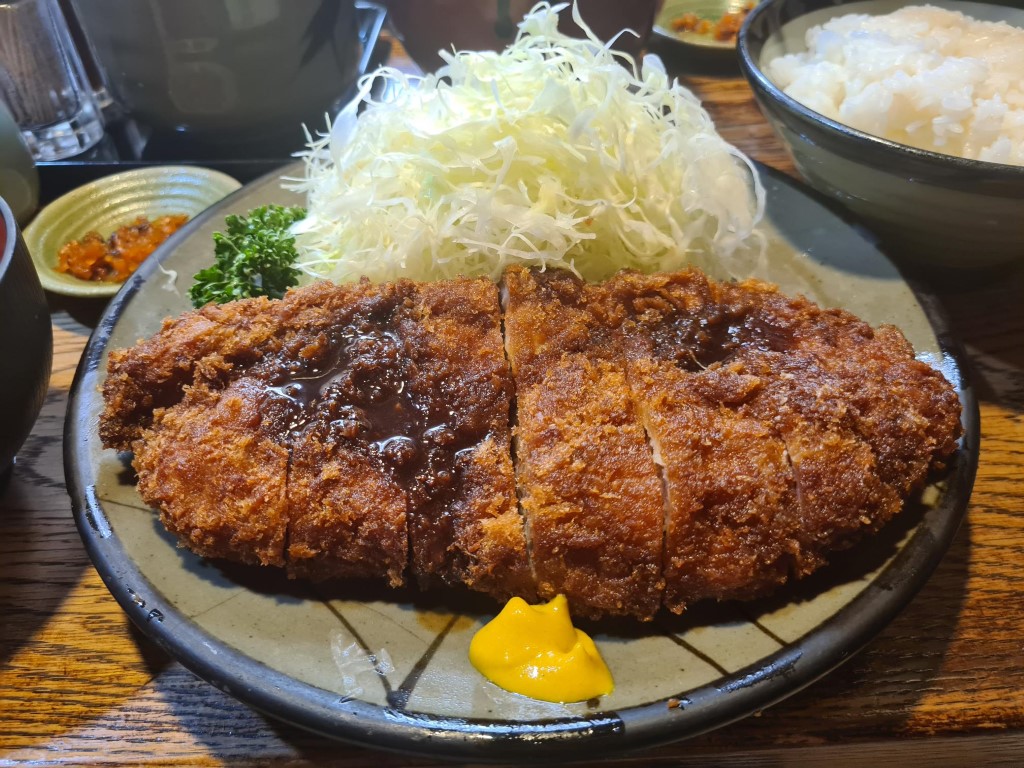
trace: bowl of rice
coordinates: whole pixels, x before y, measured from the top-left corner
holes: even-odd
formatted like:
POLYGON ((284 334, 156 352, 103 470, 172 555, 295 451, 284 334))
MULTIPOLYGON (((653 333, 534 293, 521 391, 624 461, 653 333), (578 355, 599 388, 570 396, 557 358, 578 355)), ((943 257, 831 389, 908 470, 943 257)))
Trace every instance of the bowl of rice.
POLYGON ((798 170, 812 186, 843 205, 875 233, 890 256, 904 263, 958 269, 988 268, 1024 259, 1024 9, 1006 4, 933 0, 927 5, 908 6, 897 0, 767 0, 752 12, 741 30, 738 47, 742 68, 766 117, 791 153, 798 170))

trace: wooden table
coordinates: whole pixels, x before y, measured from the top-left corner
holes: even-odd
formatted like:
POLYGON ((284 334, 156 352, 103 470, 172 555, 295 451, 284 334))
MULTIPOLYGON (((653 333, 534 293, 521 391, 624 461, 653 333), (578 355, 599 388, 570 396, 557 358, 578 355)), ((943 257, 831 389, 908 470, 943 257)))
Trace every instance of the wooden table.
MULTIPOLYGON (((980 467, 967 519, 943 562, 910 606, 857 657, 819 682, 760 714, 696 739, 612 761, 610 765, 758 766, 877 765, 929 766, 1024 765, 1024 268, 985 279, 934 286, 962 339, 981 406, 982 432, 980 467)), ((54 366, 46 403, 0 499, 0 764, 263 765, 411 766, 435 763, 335 743, 259 715, 191 674, 136 631, 95 573, 76 532, 63 479, 61 427, 76 363, 103 306, 50 295, 54 340, 54 366)), ((725 137, 755 158, 792 174, 792 165, 754 104, 749 89, 735 71, 684 78, 701 95, 725 137)), ((667 56, 669 67, 683 71, 688 64, 667 56)))

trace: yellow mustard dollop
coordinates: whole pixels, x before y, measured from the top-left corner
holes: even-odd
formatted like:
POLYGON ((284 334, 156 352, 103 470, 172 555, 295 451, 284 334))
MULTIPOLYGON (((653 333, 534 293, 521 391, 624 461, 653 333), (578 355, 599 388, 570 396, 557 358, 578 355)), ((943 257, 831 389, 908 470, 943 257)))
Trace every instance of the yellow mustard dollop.
POLYGON ((545 604, 533 606, 518 597, 513 597, 493 620, 480 629, 471 641, 469 653, 471 663, 485 677, 506 690, 545 701, 565 703, 585 700, 610 693, 614 688, 613 677, 589 635, 572 626, 567 601, 563 594, 545 604))

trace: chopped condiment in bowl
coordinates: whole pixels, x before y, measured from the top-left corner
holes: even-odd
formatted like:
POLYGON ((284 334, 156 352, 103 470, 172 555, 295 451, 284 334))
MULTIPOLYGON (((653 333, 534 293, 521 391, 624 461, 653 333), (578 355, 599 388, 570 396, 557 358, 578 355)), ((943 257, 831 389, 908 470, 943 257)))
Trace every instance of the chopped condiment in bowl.
MULTIPOLYGON (((142 240, 155 239, 154 223, 163 217, 186 216, 188 223, 178 224, 184 229, 192 225, 205 209, 242 186, 237 180, 219 171, 197 166, 148 166, 103 176, 73 189, 46 205, 24 230, 24 237, 44 289, 62 295, 101 298, 115 295, 148 254, 154 252, 160 243, 154 241, 146 254, 128 252, 143 248, 142 240), (77 239, 81 253, 69 253, 62 269, 61 250, 77 239), (126 232, 137 225, 139 217, 147 217, 151 230, 126 232), (103 255, 112 248, 119 250, 118 256, 103 255), (110 243, 108 239, 121 228, 125 230, 110 243), (98 232, 86 242, 85 234, 98 232), (113 264, 117 259, 124 259, 126 264, 113 264), (85 269, 84 274, 75 274, 77 269, 85 269)), ((167 285, 173 289, 173 279, 167 285)))
POLYGON ((706 53, 713 56, 721 53, 734 51, 739 32, 747 16, 758 4, 757 0, 665 0, 656 20, 655 35, 681 45, 691 53, 706 53))
POLYGON ((174 214, 159 217, 151 221, 146 216, 139 216, 131 223, 121 226, 106 239, 97 231, 90 231, 80 239, 68 242, 59 250, 57 271, 85 280, 111 282, 123 282, 162 243, 189 220, 189 216, 184 214, 174 214))
POLYGON ((671 20, 671 29, 676 32, 688 32, 706 36, 718 42, 735 42, 736 38, 745 18, 755 4, 751 1, 734 11, 728 11, 715 20, 693 12, 688 12, 671 20))

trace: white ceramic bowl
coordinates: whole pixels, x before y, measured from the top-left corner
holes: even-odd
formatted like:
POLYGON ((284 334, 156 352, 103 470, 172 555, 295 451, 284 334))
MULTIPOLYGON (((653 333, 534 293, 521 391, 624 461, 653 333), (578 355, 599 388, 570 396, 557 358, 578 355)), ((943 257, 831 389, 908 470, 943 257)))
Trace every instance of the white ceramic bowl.
POLYGON ((120 289, 122 282, 100 282, 83 280, 57 270, 59 249, 67 242, 82 238, 88 231, 98 231, 103 237, 143 215, 152 220, 164 215, 185 214, 191 219, 241 186, 237 180, 221 172, 194 166, 154 166, 127 171, 100 178, 71 191, 46 206, 25 229, 24 236, 43 287, 56 293, 82 297, 110 297, 120 289))
MULTIPOLYGON (((846 13, 887 14, 906 4, 897 0, 869 0, 849 3, 842 0, 766 0, 749 15, 739 37, 740 64, 765 115, 792 155, 797 169, 811 185, 848 209, 878 235, 889 256, 903 262, 961 270, 991 267, 1024 259, 1024 167, 964 159, 917 149, 868 134, 827 118, 784 94, 767 76, 763 66, 776 56, 805 50, 804 33, 811 26, 846 13)), ((979 20, 1002 20, 1024 28, 1024 9, 1006 4, 928 0, 930 4, 961 11, 979 20)))

